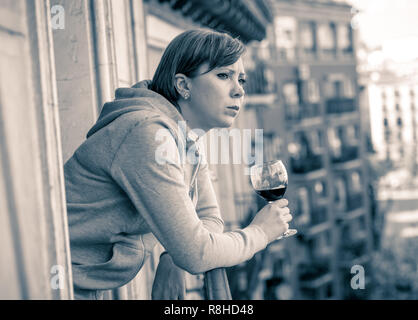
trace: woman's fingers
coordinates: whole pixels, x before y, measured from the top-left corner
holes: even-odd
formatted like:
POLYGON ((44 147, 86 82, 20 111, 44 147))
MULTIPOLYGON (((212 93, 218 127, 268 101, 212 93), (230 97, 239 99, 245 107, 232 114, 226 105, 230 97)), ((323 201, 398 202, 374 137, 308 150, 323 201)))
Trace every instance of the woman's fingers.
POLYGON ((287 207, 288 205, 288 200, 284 198, 281 199, 273 202, 274 205, 280 207, 280 208, 287 207))
POLYGON ((285 222, 290 222, 292 219, 293 218, 291 214, 289 213, 284 213, 286 214, 281 214, 281 219, 285 222))
POLYGON ((282 207, 284 208, 280 208, 278 211, 281 216, 287 215, 290 214, 290 209, 287 207, 282 207))

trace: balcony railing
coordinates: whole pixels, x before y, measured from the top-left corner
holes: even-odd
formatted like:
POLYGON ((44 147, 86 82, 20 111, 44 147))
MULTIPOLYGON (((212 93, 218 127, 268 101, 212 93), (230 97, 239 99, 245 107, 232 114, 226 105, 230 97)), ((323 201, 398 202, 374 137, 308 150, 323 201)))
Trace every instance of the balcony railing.
POLYGON ((299 276, 299 281, 302 283, 306 283, 311 282, 322 277, 323 276, 329 274, 330 271, 329 262, 325 260, 326 261, 319 261, 315 262, 311 261, 310 263, 303 263, 298 266, 299 276))
POLYGON ((311 225, 317 225, 327 221, 328 217, 327 214, 327 207, 321 206, 316 207, 312 208, 311 213, 311 225))
POLYGON ((326 103, 326 109, 327 113, 337 113, 352 112, 356 110, 355 106, 354 99, 348 98, 334 98, 332 99, 328 99, 326 103))
POLYGON ((363 197, 362 193, 357 193, 355 194, 348 194, 347 197, 347 211, 350 211, 355 210, 363 206, 363 197))
POLYGON ((286 119, 288 120, 295 121, 299 121, 304 119, 316 117, 320 115, 320 108, 319 104, 305 103, 298 105, 286 105, 286 119))
POLYGON ((356 240, 358 239, 354 240, 341 239, 342 243, 341 248, 339 252, 339 258, 340 262, 348 261, 352 261, 355 259, 363 256, 367 250, 367 242, 362 239, 356 240))
POLYGON ((339 156, 332 156, 332 162, 335 163, 341 163, 353 160, 358 158, 359 153, 359 149, 358 146, 342 146, 341 152, 339 156))
POLYGON ((310 157, 302 158, 297 158, 291 157, 291 161, 292 172, 298 174, 302 174, 321 169, 323 166, 322 155, 311 155, 310 157))

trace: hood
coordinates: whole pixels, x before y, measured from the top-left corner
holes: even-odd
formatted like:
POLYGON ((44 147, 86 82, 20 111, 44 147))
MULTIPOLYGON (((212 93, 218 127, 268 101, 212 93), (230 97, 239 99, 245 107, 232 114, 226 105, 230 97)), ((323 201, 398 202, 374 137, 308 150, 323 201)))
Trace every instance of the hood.
POLYGON ((88 138, 102 128, 106 126, 120 116, 130 112, 142 110, 145 108, 151 108, 161 112, 166 115, 167 115, 176 121, 180 121, 183 119, 181 115, 174 105, 172 105, 169 101, 159 94, 153 91, 148 89, 148 87, 151 82, 150 80, 145 80, 135 84, 130 88, 118 88, 115 92, 115 98, 113 101, 105 103, 95 125, 88 131, 87 138, 88 138))

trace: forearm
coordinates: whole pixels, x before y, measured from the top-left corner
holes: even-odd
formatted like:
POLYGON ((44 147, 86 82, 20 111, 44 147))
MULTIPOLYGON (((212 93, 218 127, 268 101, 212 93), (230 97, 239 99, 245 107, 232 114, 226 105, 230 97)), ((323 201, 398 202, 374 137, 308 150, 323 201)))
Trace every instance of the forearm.
POLYGON ((190 273, 195 274, 202 273, 206 271, 221 267, 229 267, 239 264, 252 258, 255 253, 265 248, 267 244, 267 237, 261 228, 257 226, 250 226, 240 230, 220 234, 212 232, 207 232, 208 236, 207 240, 201 241, 199 236, 195 238, 195 242, 193 246, 189 246, 186 251, 181 252, 175 248, 169 252, 176 264, 190 273))

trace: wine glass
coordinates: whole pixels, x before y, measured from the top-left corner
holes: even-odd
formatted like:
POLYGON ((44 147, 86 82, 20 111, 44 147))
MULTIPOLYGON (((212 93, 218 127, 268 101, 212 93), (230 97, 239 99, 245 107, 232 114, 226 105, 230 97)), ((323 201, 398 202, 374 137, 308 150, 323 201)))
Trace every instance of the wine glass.
MULTIPOLYGON (((258 165, 253 165, 250 169, 251 183, 257 194, 264 198, 266 201, 271 202, 281 199, 284 195, 288 184, 288 177, 286 168, 281 160, 274 160, 258 165)), ((297 234, 297 229, 288 229, 283 235, 277 238, 277 240, 297 234)))

